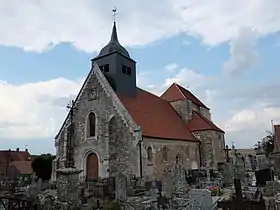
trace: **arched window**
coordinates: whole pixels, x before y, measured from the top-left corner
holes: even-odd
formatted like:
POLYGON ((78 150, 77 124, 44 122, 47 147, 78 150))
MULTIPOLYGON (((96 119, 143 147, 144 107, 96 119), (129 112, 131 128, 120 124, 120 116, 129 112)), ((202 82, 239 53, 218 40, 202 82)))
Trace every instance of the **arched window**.
POLYGON ((168 150, 166 146, 164 146, 163 149, 162 153, 163 157, 163 158, 166 162, 168 159, 168 150))
POLYGON ((94 113, 92 111, 90 114, 89 112, 88 119, 88 136, 91 137, 95 136, 96 134, 96 117, 94 113))
POLYGON ((153 160, 153 157, 152 148, 149 146, 147 150, 147 157, 150 162, 154 161, 153 160))

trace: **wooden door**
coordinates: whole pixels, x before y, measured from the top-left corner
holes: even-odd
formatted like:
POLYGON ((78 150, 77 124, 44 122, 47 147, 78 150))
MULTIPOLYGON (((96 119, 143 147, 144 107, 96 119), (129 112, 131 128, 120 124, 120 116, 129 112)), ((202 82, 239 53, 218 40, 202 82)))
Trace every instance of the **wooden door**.
POLYGON ((96 154, 94 153, 90 153, 92 154, 89 154, 87 158, 86 175, 86 179, 89 180, 94 180, 98 179, 99 173, 99 167, 98 158, 96 154))

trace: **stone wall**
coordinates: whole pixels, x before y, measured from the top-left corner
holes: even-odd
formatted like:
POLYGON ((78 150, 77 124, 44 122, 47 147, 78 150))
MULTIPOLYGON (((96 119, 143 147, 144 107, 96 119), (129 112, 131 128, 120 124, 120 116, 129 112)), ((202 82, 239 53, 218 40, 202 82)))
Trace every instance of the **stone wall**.
MULTIPOLYGON (((124 169, 123 173, 131 173, 132 171, 136 174, 139 174, 139 160, 133 156, 129 155, 130 152, 138 154, 137 146, 137 142, 139 139, 133 131, 130 130, 135 128, 128 124, 132 122, 127 117, 126 110, 122 107, 120 102, 100 70, 95 68, 94 71, 100 71, 98 72, 90 73, 78 96, 75 104, 77 109, 75 112, 73 120, 74 120, 75 131, 74 138, 74 151, 75 167, 84 171, 80 175, 81 178, 85 177, 86 173, 86 156, 94 152, 98 156, 99 166, 99 177, 105 177, 109 176, 109 172, 110 158, 114 163, 118 162, 127 165, 120 168, 124 169), (96 118, 96 133, 94 137, 89 137, 88 133, 88 116, 90 112, 94 113, 96 118), (112 125, 113 133, 115 133, 116 137, 111 137, 111 142, 109 135, 109 124, 110 120, 112 125), (126 151, 117 149, 110 153, 114 146, 119 147, 120 144, 126 151), (109 156, 113 153, 115 153, 116 159, 109 156), (114 117, 114 121, 111 120, 114 117)), ((68 116, 57 139, 58 142, 56 147, 59 152, 58 158, 61 163, 65 160, 66 142, 67 139, 64 132, 69 124, 68 116)))
POLYGON ((170 103, 172 106, 178 113, 185 122, 187 122, 191 119, 192 115, 191 102, 188 100, 180 100, 171 102, 170 103))
POLYGON ((218 163, 223 163, 225 159, 225 155, 223 149, 223 145, 220 136, 224 134, 214 131, 199 131, 197 132, 193 132, 193 133, 201 142, 201 163, 203 167, 209 166, 214 169, 218 169, 218 163))
POLYGON ((161 179, 165 171, 171 169, 174 165, 176 161, 176 155, 179 154, 180 156, 179 161, 182 166, 186 169, 190 169, 193 167, 198 166, 198 168, 200 164, 199 149, 199 142, 184 141, 156 139, 152 138, 143 138, 143 171, 145 176, 155 179, 161 179), (148 149, 150 146, 152 149, 152 161, 148 160, 148 149), (167 150, 167 158, 165 161, 164 149, 165 147, 167 150))
POLYGON ((211 114, 209 110, 203 107, 197 105, 193 103, 189 100, 178 100, 176 101, 170 102, 170 103, 173 107, 178 113, 185 122, 188 122, 192 117, 192 110, 194 110, 200 113, 209 120, 211 120, 211 114))

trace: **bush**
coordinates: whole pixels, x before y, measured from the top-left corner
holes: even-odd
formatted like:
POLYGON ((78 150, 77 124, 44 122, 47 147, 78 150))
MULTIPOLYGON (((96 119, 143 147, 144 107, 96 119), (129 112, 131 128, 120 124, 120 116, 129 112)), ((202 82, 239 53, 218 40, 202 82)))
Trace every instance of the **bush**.
POLYGON ((32 161, 32 167, 33 171, 36 175, 39 179, 40 178, 45 181, 45 180, 49 180, 51 178, 52 168, 52 162, 55 157, 50 154, 43 154, 41 155, 32 161))

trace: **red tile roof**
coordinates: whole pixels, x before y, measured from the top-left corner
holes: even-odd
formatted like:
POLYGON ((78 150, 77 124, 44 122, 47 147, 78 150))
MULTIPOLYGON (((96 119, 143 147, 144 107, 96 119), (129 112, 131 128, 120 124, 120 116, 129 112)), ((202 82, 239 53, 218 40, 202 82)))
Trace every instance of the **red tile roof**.
POLYGON ((25 175, 32 174, 33 172, 32 165, 32 161, 14 161, 13 163, 12 161, 10 165, 15 167, 20 173, 25 175))
POLYGON ((194 95, 192 93, 181 86, 175 83, 173 83, 161 96, 162 99, 164 99, 169 102, 180 100, 184 100, 188 99, 189 100, 195 104, 199 106, 203 107, 209 110, 209 108, 205 105, 194 95))
POLYGON ((197 131, 212 130, 224 133, 225 132, 218 127, 211 121, 209 120, 198 112, 197 111, 193 111, 192 114, 192 118, 187 124, 187 128, 191 131, 197 131))
POLYGON ((5 151, 0 151, 0 164, 6 164, 7 162, 7 158, 9 157, 10 159, 9 160, 10 162, 15 161, 29 161, 30 159, 30 155, 28 151, 13 151, 3 150, 5 151))
POLYGON ((195 137, 192 135, 181 118, 171 105, 165 100, 142 89, 138 88, 136 97, 130 97, 122 95, 118 95, 121 101, 130 114, 137 124, 141 127, 143 136, 159 138, 172 139, 185 140, 196 141, 195 137))

